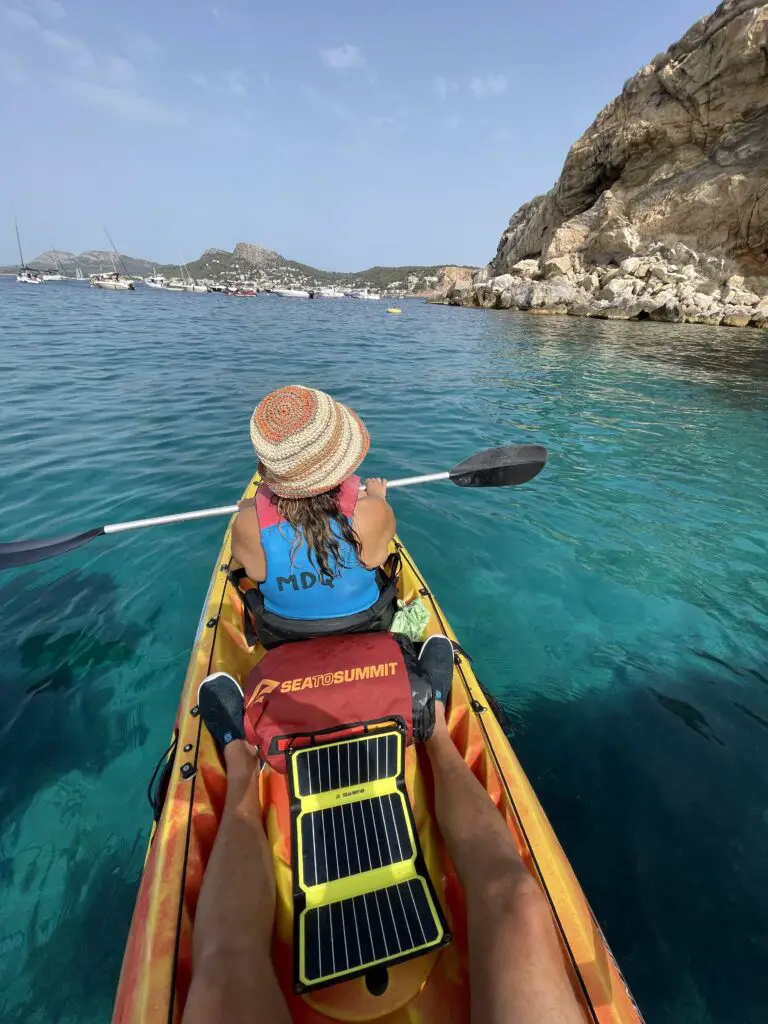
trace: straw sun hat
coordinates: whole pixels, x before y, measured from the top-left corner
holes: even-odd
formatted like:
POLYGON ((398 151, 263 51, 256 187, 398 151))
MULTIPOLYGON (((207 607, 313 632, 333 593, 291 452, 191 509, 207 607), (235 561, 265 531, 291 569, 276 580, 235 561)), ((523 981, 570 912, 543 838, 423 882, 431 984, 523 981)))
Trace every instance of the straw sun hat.
POLYGON ((251 439, 259 459, 268 472, 270 489, 280 497, 311 497, 331 490, 353 474, 365 457, 370 444, 368 432, 356 413, 321 391, 293 384, 272 392, 258 404, 251 418, 250 427, 251 439))

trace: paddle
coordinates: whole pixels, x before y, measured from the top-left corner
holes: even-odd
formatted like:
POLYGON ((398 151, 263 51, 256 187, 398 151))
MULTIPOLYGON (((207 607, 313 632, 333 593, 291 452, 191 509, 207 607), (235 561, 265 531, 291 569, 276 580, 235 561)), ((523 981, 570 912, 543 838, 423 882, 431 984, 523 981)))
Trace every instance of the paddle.
MULTIPOLYGON (((446 472, 389 481, 388 488, 396 488, 449 479, 461 487, 494 487, 518 485, 533 479, 546 464, 547 450, 541 445, 513 445, 493 449, 473 455, 446 472)), ((0 570, 26 565, 66 553, 87 543, 95 537, 142 528, 232 514, 238 511, 237 504, 177 514, 107 525, 81 533, 50 539, 29 540, 0 544, 0 570)))

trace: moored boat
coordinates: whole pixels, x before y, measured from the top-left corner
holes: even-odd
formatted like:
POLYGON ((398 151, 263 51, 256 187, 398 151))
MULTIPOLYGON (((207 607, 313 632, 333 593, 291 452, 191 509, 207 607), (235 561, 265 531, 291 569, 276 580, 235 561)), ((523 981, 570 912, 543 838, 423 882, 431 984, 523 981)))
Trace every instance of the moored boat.
POLYGON ((275 288, 271 290, 273 294, 286 298, 308 299, 312 297, 312 293, 303 289, 287 288, 275 288))
MULTIPOLYGON (((113 1019, 114 1024, 157 1024, 181 1020, 191 979, 191 938, 200 887, 222 813, 227 781, 219 757, 197 711, 199 682, 211 672, 225 671, 244 681, 265 653, 259 645, 250 646, 244 632, 241 593, 235 584, 228 529, 211 581, 181 695, 170 754, 162 769, 155 800, 155 820, 126 949, 113 1019)), ((427 873, 453 933, 453 940, 399 955, 378 963, 377 985, 360 972, 350 980, 324 979, 320 988, 297 983, 294 936, 296 820, 287 776, 266 765, 259 779, 264 824, 271 844, 277 887, 277 905, 272 953, 274 966, 293 1019, 308 1024, 380 1020, 392 1024, 467 1024, 469 1012, 465 908, 460 886, 437 827, 429 761, 423 746, 405 748, 402 790, 407 794, 427 873)), ((454 743, 499 810, 529 870, 549 901, 573 992, 587 1019, 595 1024, 638 1024, 641 1019, 577 880, 496 715, 494 703, 477 680, 468 656, 458 647, 447 723, 454 743)), ((420 597, 430 617, 424 635, 442 633, 456 639, 442 611, 406 548, 396 539, 392 552, 400 557, 399 597, 407 603, 420 597)), ((253 478, 243 497, 253 497, 259 478, 253 478)))
POLYGON ((90 282, 93 287, 105 290, 121 291, 136 290, 133 281, 116 271, 112 273, 103 273, 95 274, 90 276, 90 282))

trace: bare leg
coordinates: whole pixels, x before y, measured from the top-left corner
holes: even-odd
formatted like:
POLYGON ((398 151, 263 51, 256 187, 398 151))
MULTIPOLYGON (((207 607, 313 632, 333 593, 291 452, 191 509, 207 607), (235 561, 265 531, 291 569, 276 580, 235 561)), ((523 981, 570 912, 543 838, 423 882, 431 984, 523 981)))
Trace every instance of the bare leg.
POLYGON ((193 966, 192 981, 182 1024, 254 1024, 290 1024, 290 1016, 275 975, 271 959, 271 944, 275 907, 275 883, 272 856, 262 823, 258 786, 258 761, 244 741, 235 739, 224 748, 228 785, 222 820, 205 874, 197 909, 193 937, 193 966))
POLYGON ((505 822, 456 749, 446 727, 443 705, 436 701, 436 723, 433 735, 426 745, 433 769, 437 818, 450 855, 465 891, 467 906, 472 1021, 479 1024, 583 1024, 584 1019, 569 982, 546 897, 521 860, 505 822))

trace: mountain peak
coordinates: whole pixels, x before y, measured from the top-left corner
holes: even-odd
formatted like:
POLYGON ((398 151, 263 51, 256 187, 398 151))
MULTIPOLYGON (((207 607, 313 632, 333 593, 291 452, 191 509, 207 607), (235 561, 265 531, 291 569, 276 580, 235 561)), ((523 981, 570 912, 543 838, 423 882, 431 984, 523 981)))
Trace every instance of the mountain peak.
POLYGON ((276 252, 255 244, 244 242, 240 242, 236 244, 233 255, 236 260, 241 260, 255 266, 259 266, 283 260, 282 256, 276 252))

